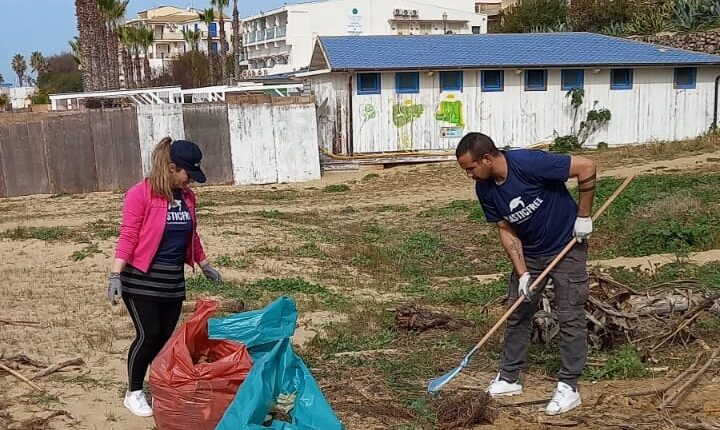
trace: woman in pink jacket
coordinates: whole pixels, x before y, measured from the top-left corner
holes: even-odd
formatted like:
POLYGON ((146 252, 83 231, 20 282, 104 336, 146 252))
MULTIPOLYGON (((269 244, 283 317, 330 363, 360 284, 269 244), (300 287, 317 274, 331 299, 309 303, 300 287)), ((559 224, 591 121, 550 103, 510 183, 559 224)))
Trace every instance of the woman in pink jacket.
POLYGON ((108 298, 113 305, 121 298, 126 305, 136 330, 136 337, 129 350, 128 359, 129 388, 123 403, 136 416, 150 417, 153 413, 142 391, 143 383, 148 367, 173 332, 178 321, 185 296, 184 263, 193 266, 198 263, 206 277, 217 282, 222 281, 220 273, 211 266, 205 254, 197 232, 196 203, 195 195, 189 187, 192 182, 204 183, 206 178, 200 167, 202 154, 198 146, 189 141, 164 138, 153 151, 151 171, 146 179, 132 187, 125 196, 122 224, 108 284, 108 298))

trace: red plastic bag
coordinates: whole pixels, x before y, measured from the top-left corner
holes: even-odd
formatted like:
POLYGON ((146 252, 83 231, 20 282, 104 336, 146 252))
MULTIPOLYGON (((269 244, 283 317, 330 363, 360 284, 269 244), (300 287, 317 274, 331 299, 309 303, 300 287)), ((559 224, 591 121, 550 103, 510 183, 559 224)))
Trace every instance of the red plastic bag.
POLYGON ((197 430, 214 429, 233 400, 241 384, 245 379, 252 366, 252 360, 245 345, 236 342, 212 340, 208 339, 208 320, 217 309, 218 302, 199 299, 197 303, 195 312, 170 338, 153 362, 150 369, 150 385, 153 398, 153 406, 154 418, 159 430, 197 430))

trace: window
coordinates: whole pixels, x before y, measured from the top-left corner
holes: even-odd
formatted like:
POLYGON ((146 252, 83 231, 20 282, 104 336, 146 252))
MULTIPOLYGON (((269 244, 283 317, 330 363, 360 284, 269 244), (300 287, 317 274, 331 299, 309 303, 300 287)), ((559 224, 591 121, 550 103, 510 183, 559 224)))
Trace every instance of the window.
POLYGON ((584 70, 580 69, 566 69, 561 71, 561 84, 562 90, 566 91, 579 88, 582 89, 584 85, 584 70))
POLYGON ((504 90, 504 70, 489 70, 487 71, 481 71, 481 88, 483 92, 500 92, 504 90))
POLYGON ((472 34, 481 34, 481 27, 479 26, 472 26, 471 28, 472 34))
POLYGON ((446 72, 440 72, 440 84, 441 92, 454 91, 463 91, 463 71, 448 71, 446 72))
POLYGON ((358 95, 380 94, 380 73, 362 73, 357 75, 357 91, 358 95))
POLYGON ((211 49, 212 53, 216 53, 215 54, 219 52, 218 45, 218 43, 216 42, 212 42, 211 45, 211 49))
POLYGON ((547 70, 541 69, 535 69, 531 70, 525 70, 525 91, 545 91, 547 88, 547 70))
POLYGON ((697 69, 694 67, 685 67, 683 68, 676 68, 675 71, 674 81, 674 85, 676 89, 696 89, 696 83, 697 69))
POLYGON ((404 94, 411 93, 419 93, 419 72, 401 72, 396 74, 396 93, 400 93, 404 94))
POLYGON ((217 33, 218 29, 217 27, 217 23, 213 22, 212 24, 211 22, 209 29, 211 38, 212 37, 217 37, 217 33))
POLYGON ((633 73, 632 69, 612 69, 611 72, 611 90, 620 90, 631 89, 633 84, 633 73))

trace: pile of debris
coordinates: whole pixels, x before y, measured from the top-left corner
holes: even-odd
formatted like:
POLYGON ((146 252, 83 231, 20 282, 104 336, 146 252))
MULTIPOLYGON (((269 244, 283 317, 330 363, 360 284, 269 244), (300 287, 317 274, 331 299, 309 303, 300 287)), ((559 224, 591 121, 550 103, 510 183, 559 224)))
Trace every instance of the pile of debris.
MULTIPOLYGON (((590 347, 600 350, 611 349, 623 343, 631 343, 638 351, 650 355, 663 346, 679 343, 687 344, 697 338, 693 332, 693 324, 704 311, 720 316, 720 294, 709 290, 699 283, 691 280, 681 280, 662 284, 642 291, 638 291, 611 278, 605 274, 595 273, 590 276, 590 295, 585 309, 588 322, 590 347)), ((552 302, 554 293, 551 280, 540 303, 540 308, 534 319, 533 340, 549 343, 559 335, 558 319, 552 302)))
POLYGON ((444 313, 426 308, 413 304, 406 304, 399 307, 395 310, 395 325, 397 329, 407 331, 414 331, 421 332, 434 329, 453 331, 471 325, 469 321, 452 317, 444 313))

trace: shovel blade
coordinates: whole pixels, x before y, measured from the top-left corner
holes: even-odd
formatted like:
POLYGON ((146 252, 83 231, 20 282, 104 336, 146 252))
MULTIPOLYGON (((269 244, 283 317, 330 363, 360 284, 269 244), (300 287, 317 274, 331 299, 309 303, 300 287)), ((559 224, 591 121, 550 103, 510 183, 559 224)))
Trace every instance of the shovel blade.
POLYGON ((428 391, 430 395, 434 395, 438 394, 440 390, 456 376, 463 368, 463 366, 459 366, 447 373, 435 379, 431 380, 428 386, 428 391))

